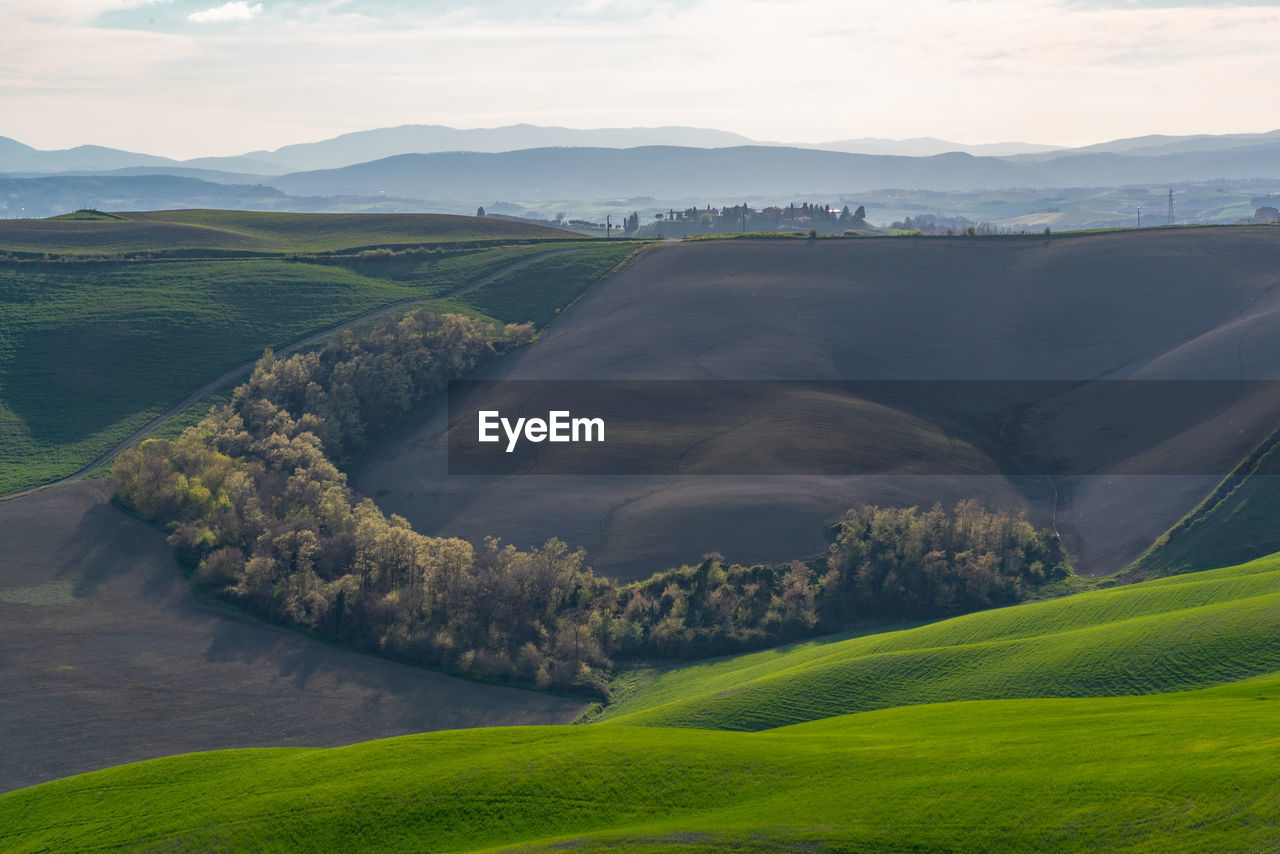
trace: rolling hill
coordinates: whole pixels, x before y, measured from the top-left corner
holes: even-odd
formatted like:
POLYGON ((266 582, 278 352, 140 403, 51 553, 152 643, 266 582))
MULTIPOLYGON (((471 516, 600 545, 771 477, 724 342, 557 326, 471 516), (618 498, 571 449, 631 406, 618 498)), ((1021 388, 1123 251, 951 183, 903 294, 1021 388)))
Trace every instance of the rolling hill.
POLYGON ((190 751, 249 746, 328 745, 426 730, 502 724, 569 722, 584 707, 580 701, 526 691, 482 685, 340 649, 194 598, 161 534, 107 504, 110 491, 105 483, 84 481, 0 504, 0 541, 6 546, 0 566, 0 671, 6 688, 0 694, 0 739, 6 758, 0 765, 0 791, 125 762, 190 751))
MULTIPOLYGON (((135 214, 109 219, 0 222, 0 252, 146 256, 158 246, 175 258, 11 261, 0 265, 0 427, 6 439, 0 447, 0 495, 71 475, 201 387, 250 363, 268 347, 278 348, 390 304, 447 297, 558 248, 585 252, 589 244, 563 240, 567 233, 501 220, 424 215, 359 217, 355 216, 185 211, 135 214), (290 253, 340 250, 371 245, 426 248, 403 256, 285 257, 290 253)), ((580 289, 601 271, 589 264, 577 272, 565 269, 564 287, 580 289)), ((483 314, 484 310, 457 302, 441 307, 483 314)), ((497 299, 484 306, 501 314, 505 300, 497 299)), ((528 275, 543 275, 543 267, 527 267, 528 275)))
POLYGON ((702 663, 618 676, 618 699, 606 709, 602 719, 620 724, 744 730, 767 729, 863 711, 914 704, 975 699, 1106 696, 1180 691, 1246 679, 1280 670, 1280 558, 1270 556, 1250 564, 982 612, 906 630, 871 633, 844 639, 829 639, 702 663))
POLYGON ((195 254, 200 250, 281 255, 287 253, 357 250, 362 248, 417 246, 487 241, 494 242, 565 238, 565 231, 509 220, 429 214, 308 214, 202 209, 121 212, 106 220, 71 220, 59 218, 40 220, 0 220, 0 253, 72 255, 99 255, 128 253, 195 254))
POLYGON ((1221 563, 1246 559, 1280 549, 1280 452, 1273 440, 1262 445, 1225 478, 1212 493, 1154 542, 1152 546, 1122 573, 1122 579, 1129 581, 1204 569, 1221 563))
MULTIPOLYGON (((0 849, 22 851, 110 848, 265 850, 553 850, 1250 851, 1278 846, 1275 711, 1280 683, 1280 557, 891 630, 869 631, 701 663, 623 673, 591 726, 504 726, 569 721, 581 702, 467 683, 333 649, 193 599, 156 532, 105 505, 102 485, 78 482, 0 504, 0 677, 21 689, 0 693, 6 761, 0 789, 169 753, 0 795, 0 849), (349 744, 357 739, 478 724, 497 726, 349 744)), ((490 379, 806 379, 1059 380, 1086 392, 1100 380, 1273 378, 1280 369, 1277 229, 1237 228, 996 239, 707 241, 656 247, 599 287, 585 289, 634 247, 623 244, 540 243, 463 252, 281 257, 285 243, 316 249, 405 230, 208 212, 127 220, 131 227, 207 229, 259 257, 213 260, 11 262, 1 391, 21 401, 24 425, 40 411, 68 430, 91 390, 127 391, 89 377, 122 342, 87 338, 107 311, 132 323, 127 378, 155 363, 198 367, 267 335, 297 334, 363 306, 408 298, 508 322, 562 318, 537 342, 481 370, 490 379), (58 409, 67 353, 80 365, 76 406, 58 409)), ((975 496, 1023 507, 1062 531, 1088 569, 1130 558, 1221 480, 1208 475, 850 478, 771 476, 457 478, 445 475, 439 446, 444 404, 437 400, 365 462, 355 484, 427 533, 581 537, 599 566, 654 570, 716 547, 742 560, 820 551, 824 521, 859 499, 901 504, 975 496)), ((1275 428, 1270 404, 1244 400, 1180 425, 1156 453, 1196 452, 1228 467, 1275 428)), ((1241 520, 1242 489, 1205 504, 1193 518, 1241 520)), ((1102 440, 1086 434, 1047 449, 1067 456, 1102 440)), ((63 220, 67 228, 118 227, 118 221, 63 220)), ((1240 529, 1215 524, 1216 542, 1239 541, 1240 529)), ((1136 448, 1119 462, 1139 466, 1150 449, 1136 448)), ((974 448, 996 440, 973 427, 974 448)), ((128 233, 102 245, 130 247, 128 233)))
MULTIPOLYGON (((1274 271, 1280 248, 1280 231, 1263 227, 1109 233, 1055 238, 903 240, 874 239, 710 241, 660 247, 583 299, 533 346, 480 372, 477 378, 501 380, 1204 380, 1273 379, 1280 375, 1280 292, 1274 271)), ((1104 574, 1122 569, 1213 489, 1224 474, 1275 428, 1275 400, 1209 413, 1151 453, 1213 457, 1214 474, 1126 474, 1153 457, 1142 452, 1096 475, 1074 477, 738 475, 631 476, 626 475, 448 476, 444 444, 444 404, 429 406, 353 472, 355 486, 426 533, 480 538, 492 534, 525 547, 553 536, 587 547, 596 569, 631 579, 693 561, 711 550, 742 563, 787 560, 825 550, 825 523, 863 501, 897 507, 978 497, 993 508, 1026 507, 1036 523, 1057 526, 1082 573, 1104 574)), ((1104 434, 1085 432, 1041 453, 1068 454, 1108 440, 1104 434)), ((786 425, 759 419, 742 425, 766 448, 786 425)))
MULTIPOLYGON (((178 756, 91 773, 0 796, 0 844, 13 851, 130 846, 308 851, 509 850, 778 850, 782 848, 883 851, 1253 851, 1277 845, 1274 704, 1280 697, 1280 679, 1273 673, 1198 690, 1137 696, 947 702, 832 716, 757 733, 627 726, 634 714, 611 725, 485 729, 411 736, 326 750, 240 750, 178 756)), ((1276 599, 1280 560, 1210 573, 1201 581, 1165 581, 985 614, 861 640, 891 646, 950 642, 958 651, 978 637, 1055 637, 1088 625, 1126 634, 1139 613, 1181 619, 1193 614, 1225 643, 1246 641, 1256 627, 1226 615, 1219 606, 1249 600, 1250 594, 1276 599)), ((810 646, 691 667, 673 674, 712 703, 735 683, 745 688, 807 668, 819 679, 823 659, 810 646)), ((1152 641, 1166 678, 1136 689, 1139 693, 1229 678, 1201 670, 1207 661, 1152 641)), ((756 711, 783 722, 800 686, 794 683, 753 698, 756 711)), ((844 707, 858 705, 861 688, 844 682, 844 707)), ((964 695, 939 684, 936 699, 959 699, 964 695)))
MULTIPOLYGON (((6 747, 0 790, 111 764, 174 752, 256 744, 332 744, 397 733, 500 723, 565 722, 581 712, 582 701, 463 682, 425 671, 346 652, 193 598, 160 533, 108 506, 109 486, 92 481, 65 483, 0 502, 0 650, 0 681, 24 687, 0 693, 0 736, 6 747)), ((3 341, 0 482, 14 489, 69 474, 127 431, 169 406, 147 429, 188 405, 174 403, 236 358, 253 359, 275 334, 319 338, 345 312, 407 301, 499 322, 547 318, 636 249, 636 244, 559 241, 467 251, 190 261, 22 262, 10 265, 3 341)), ((243 374, 234 368, 189 397, 196 415, 207 409, 209 389, 243 374)), ((310 239, 331 240, 334 232, 321 228, 310 239)))

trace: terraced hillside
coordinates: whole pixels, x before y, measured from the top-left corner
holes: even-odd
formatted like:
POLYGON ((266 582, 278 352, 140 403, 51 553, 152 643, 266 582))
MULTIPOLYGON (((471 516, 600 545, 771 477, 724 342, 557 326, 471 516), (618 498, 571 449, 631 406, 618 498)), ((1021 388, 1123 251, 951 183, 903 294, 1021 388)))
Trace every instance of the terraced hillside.
POLYGON ((1280 557, 1274 556, 1244 565, 977 613, 911 629, 824 640, 675 668, 636 671, 618 676, 615 701, 601 717, 620 724, 747 730, 767 729, 855 712, 912 704, 975 699, 1104 696, 1179 691, 1248 678, 1280 670, 1280 557))
POLYGON ((1280 588, 1280 557, 1256 564, 1046 603, 1024 605, 910 630, 748 656, 670 673, 634 692, 618 711, 657 701, 608 725, 488 729, 405 737, 327 750, 243 750, 175 757, 88 774, 0 796, 0 846, 17 851, 112 847, 289 851, 579 850, 1132 851, 1258 851, 1280 846, 1274 704, 1280 700, 1275 620, 1280 588), (1141 696, 939 702, 840 715, 849 708, 1016 693, 1056 693, 1147 693, 1141 696), (895 658, 900 666, 864 680, 838 679, 838 657, 853 664, 895 658), (726 727, 774 725, 801 717, 822 719, 756 733, 623 725, 662 722, 726 727), (749 700, 754 719, 727 714, 725 699, 749 700), (911 657, 924 649, 941 667, 913 669, 911 657), (1174 688, 1220 682, 1251 673, 1260 675, 1196 690, 1167 693, 1174 688), (998 658, 973 658, 972 650, 1007 645, 998 658), (695 721, 672 710, 700 703, 705 713, 695 721), (807 691, 817 691, 807 712, 796 715, 807 691), (1078 660, 1090 643, 1101 655, 1078 660))
MULTIPOLYGON (((709 241, 661 247, 586 296, 535 345, 479 374, 492 379, 1238 380, 1280 378, 1280 231, 1261 227, 1158 230, 1044 238, 761 240, 709 241)), ((824 523, 860 502, 897 506, 978 498, 994 508, 1027 507, 1033 521, 1059 529, 1082 572, 1101 575, 1123 568, 1213 489, 1225 472, 1274 429, 1280 414, 1272 400, 1205 414, 1160 445, 1090 477, 1019 477, 629 476, 449 477, 442 443, 444 406, 429 407, 355 473, 356 486, 427 533, 479 538, 491 534, 524 546, 554 535, 588 548, 596 569, 634 579, 716 550, 735 562, 779 561, 819 552, 826 546, 824 523), (1131 475, 1147 458, 1197 455, 1220 474, 1131 475)), ((1083 430, 1055 452, 1107 441, 1103 435, 1083 430)), ((786 426, 752 423, 753 447, 786 426)))

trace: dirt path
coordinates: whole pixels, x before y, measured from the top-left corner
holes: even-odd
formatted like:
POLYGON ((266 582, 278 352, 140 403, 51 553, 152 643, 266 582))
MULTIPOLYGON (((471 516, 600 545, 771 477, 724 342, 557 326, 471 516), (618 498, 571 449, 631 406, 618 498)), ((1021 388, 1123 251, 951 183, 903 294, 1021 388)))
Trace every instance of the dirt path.
MULTIPOLYGON (((184 411, 226 384, 249 374, 258 360, 251 361, 230 370, 213 380, 201 386, 181 401, 163 412, 77 472, 57 480, 24 490, 0 496, 0 501, 23 497, 60 484, 80 480, 109 461, 126 448, 142 440, 165 422, 184 411)), ((451 298, 462 295, 486 285, 506 275, 546 258, 574 251, 570 248, 539 253, 512 263, 483 278, 446 292, 426 297, 416 297, 391 303, 303 338, 275 351, 277 356, 287 355, 369 320, 413 304, 451 298)))

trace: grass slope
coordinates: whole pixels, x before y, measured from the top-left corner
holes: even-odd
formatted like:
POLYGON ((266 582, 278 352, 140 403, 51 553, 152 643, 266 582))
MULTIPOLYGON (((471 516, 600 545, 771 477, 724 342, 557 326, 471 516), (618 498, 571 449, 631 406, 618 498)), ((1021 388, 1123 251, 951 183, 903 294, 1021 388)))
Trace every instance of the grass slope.
POLYGON ((1280 677, 1193 692, 1150 697, 1003 701, 918 706, 847 716, 761 734, 622 727, 503 728, 410 736, 341 748, 249 750, 179 756, 87 774, 0 796, 0 848, 15 852, 66 850, 373 851, 468 850, 517 847, 521 850, 663 850, 1020 851, 1260 851, 1280 846, 1280 777, 1275 768, 1275 708, 1280 699, 1280 677))
POLYGON ((590 285, 603 278, 638 249, 635 244, 617 243, 590 247, 581 251, 550 256, 467 293, 461 300, 467 306, 505 323, 532 322, 541 327, 550 322, 562 308, 574 302, 590 285))
MULTIPOLYGON (((278 347, 393 302, 419 300, 464 289, 523 259, 549 250, 545 245, 494 248, 465 254, 305 261, 278 259, 238 259, 70 264, 58 262, 0 265, 0 459, 0 495, 72 474, 209 380, 257 357, 266 346, 278 347)), ((482 308, 466 307, 470 313, 543 318, 574 297, 634 246, 597 247, 567 242, 565 251, 494 280, 497 291, 476 290, 482 308)))
POLYGON ((0 220, 0 253, 48 253, 60 255, 93 255, 139 252, 211 251, 269 253, 332 251, 360 247, 469 242, 575 238, 565 231, 516 221, 433 214, 311 214, 197 209, 122 213, 109 217, 64 217, 42 220, 0 220))
POLYGON ((910 704, 973 699, 1100 696, 1168 692, 1222 683, 1280 669, 1280 555, 1249 564, 973 614, 911 629, 809 643, 680 667, 633 672, 619 677, 616 702, 601 717, 618 723, 742 730, 760 730, 853 712, 910 704))
POLYGON ((1269 441, 1244 461, 1202 502, 1155 542, 1150 549, 1120 574, 1123 580, 1139 580, 1245 561, 1280 550, 1280 451, 1280 445, 1269 441))

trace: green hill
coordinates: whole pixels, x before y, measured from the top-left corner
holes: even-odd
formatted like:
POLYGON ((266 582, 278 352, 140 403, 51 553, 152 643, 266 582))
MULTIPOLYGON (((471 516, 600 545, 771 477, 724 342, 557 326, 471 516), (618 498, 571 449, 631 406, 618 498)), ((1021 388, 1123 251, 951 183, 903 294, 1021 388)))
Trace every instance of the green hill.
POLYGON ((947 703, 858 714, 760 734, 604 726, 483 729, 411 736, 339 748, 244 750, 173 757, 77 776, 0 796, 0 848, 13 852, 110 849, 239 851, 599 850, 774 851, 782 849, 894 852, 947 851, 1262 851, 1280 846, 1280 781, 1275 772, 1275 715, 1280 676, 1195 692, 1147 697, 947 703))
POLYGON ((1251 564, 1007 608, 908 629, 808 644, 636 676, 630 691, 607 716, 613 725, 481 729, 409 736, 340 748, 239 750, 177 756, 71 777, 0 796, 0 849, 16 851, 128 849, 305 851, 518 850, 624 850, 1079 851, 1258 851, 1280 846, 1280 777, 1275 773, 1276 705, 1280 698, 1280 555, 1251 564), (973 697, 1039 697, 950 702, 973 697))
POLYGON ((619 723, 754 731, 854 712, 910 704, 973 699, 1102 696, 1176 691, 1246 678, 1280 669, 1280 555, 1249 564, 973 614, 911 629, 815 642, 680 667, 637 671, 618 676, 615 701, 601 717, 619 723))
POLYGON ((1120 574, 1122 580, 1131 581, 1163 576, 1248 560, 1280 550, 1280 443, 1280 432, 1271 437, 1236 467, 1213 492, 1161 537, 1137 560, 1120 574))
MULTIPOLYGON (((544 320, 635 249, 635 244, 596 245, 572 241, 552 244, 504 246, 483 249, 333 257, 85 261, 29 261, 0 263, 0 460, 0 495, 71 475, 206 384, 255 359, 267 347, 278 348, 393 303, 450 298, 431 307, 506 320, 544 320)), ((62 225, 95 227, 114 223, 70 221, 62 225)), ((257 214, 234 214, 255 227, 257 214)))
POLYGON ((194 209, 121 213, 86 217, 74 215, 41 220, 0 220, 0 253, 45 253, 76 256, 147 252, 171 254, 220 252, 270 254, 293 252, 325 252, 377 246, 398 246, 477 242, 501 243, 516 240, 552 240, 578 237, 562 230, 509 220, 430 214, 318 214, 194 209))

